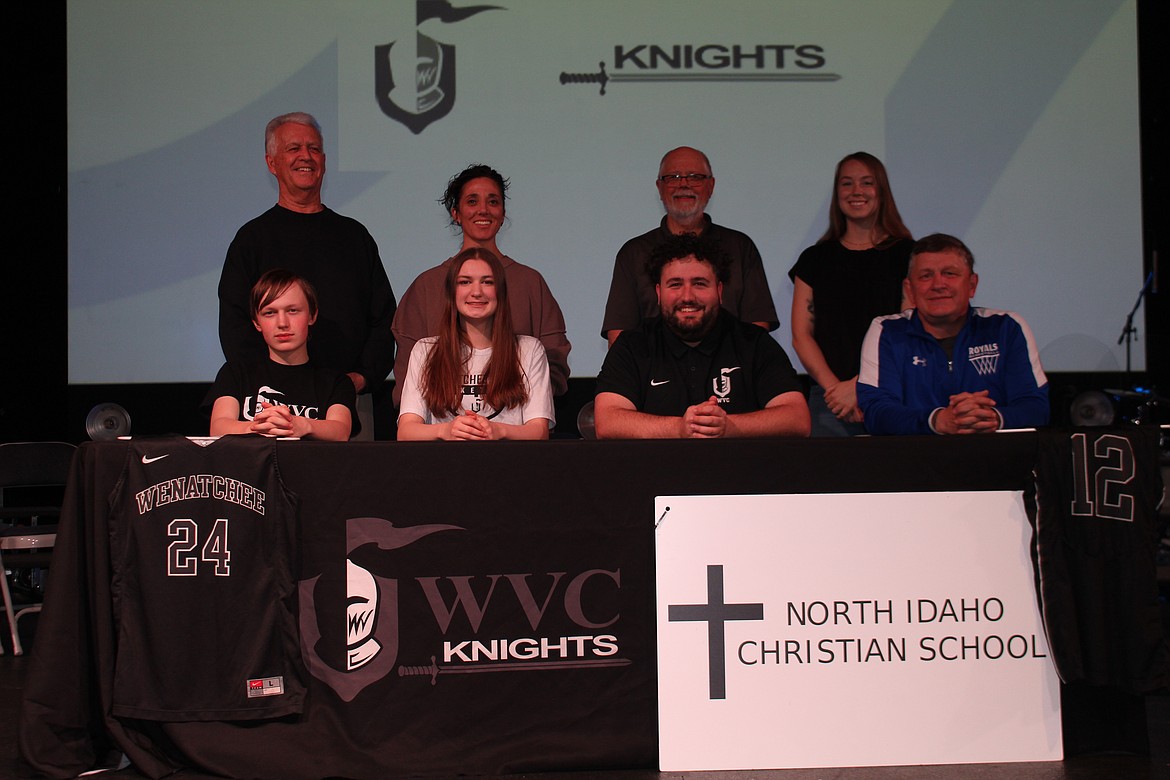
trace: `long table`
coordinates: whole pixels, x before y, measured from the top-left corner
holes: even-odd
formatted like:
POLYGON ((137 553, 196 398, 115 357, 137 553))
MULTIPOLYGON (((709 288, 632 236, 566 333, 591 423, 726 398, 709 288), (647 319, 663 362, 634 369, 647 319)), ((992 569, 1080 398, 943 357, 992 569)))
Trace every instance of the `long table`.
POLYGON ((655 768, 656 762, 653 499, 660 495, 1029 490, 1036 450, 1034 433, 965 438, 921 437, 804 440, 444 443, 277 443, 280 474, 300 502, 299 582, 301 647, 309 686, 304 715, 263 722, 145 722, 110 715, 117 617, 111 592, 109 496, 126 463, 126 442, 85 443, 77 452, 23 701, 20 750, 31 765, 50 776, 70 777, 100 762, 109 751, 122 751, 145 774, 158 777, 186 765, 227 776, 295 778, 655 768), (370 571, 382 596, 373 637, 381 651, 371 662, 346 662, 346 562, 370 571), (400 530, 433 529, 403 537, 400 530))

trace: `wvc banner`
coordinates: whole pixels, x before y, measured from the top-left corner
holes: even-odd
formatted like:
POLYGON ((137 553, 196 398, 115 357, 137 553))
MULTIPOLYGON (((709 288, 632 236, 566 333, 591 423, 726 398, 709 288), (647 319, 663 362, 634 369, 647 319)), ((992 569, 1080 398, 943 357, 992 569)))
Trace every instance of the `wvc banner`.
POLYGON ((663 771, 1060 760, 1062 756, 1058 685, 1036 604, 1029 554, 1030 531, 1019 492, 1001 492, 657 497, 655 507, 660 767, 663 771))

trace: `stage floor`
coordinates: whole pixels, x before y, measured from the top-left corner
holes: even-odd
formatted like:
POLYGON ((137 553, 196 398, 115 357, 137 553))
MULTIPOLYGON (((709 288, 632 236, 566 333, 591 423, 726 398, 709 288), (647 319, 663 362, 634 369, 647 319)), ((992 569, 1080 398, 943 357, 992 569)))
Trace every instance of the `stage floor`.
MULTIPOLYGON (((1150 749, 1149 756, 1121 755, 1080 755, 1058 762, 929 766, 878 767, 720 772, 662 773, 644 770, 515 775, 507 776, 509 780, 860 780, 985 780, 1005 778, 1016 780, 1145 780, 1170 776, 1170 692, 1146 697, 1150 749)), ((17 739, 20 693, 29 656, 12 657, 5 625, 3 635, 5 655, 0 657, 0 780, 27 776, 18 758, 17 739)), ((21 619, 21 634, 27 653, 34 639, 37 615, 21 619)), ((103 775, 103 777, 141 777, 132 768, 103 775)), ((182 780, 219 780, 209 775, 182 773, 182 780)))

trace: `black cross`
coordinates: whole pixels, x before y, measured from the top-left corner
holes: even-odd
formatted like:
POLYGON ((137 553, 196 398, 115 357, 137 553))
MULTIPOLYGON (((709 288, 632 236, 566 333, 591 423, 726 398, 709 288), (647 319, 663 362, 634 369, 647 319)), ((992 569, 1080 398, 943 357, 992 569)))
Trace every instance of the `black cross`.
POLYGON ((731 620, 763 620, 763 603, 741 604, 724 604, 723 565, 707 565, 707 577, 708 603, 700 605, 668 605, 668 622, 691 621, 706 621, 708 625, 709 667, 709 699, 726 699, 725 640, 725 622, 731 620))

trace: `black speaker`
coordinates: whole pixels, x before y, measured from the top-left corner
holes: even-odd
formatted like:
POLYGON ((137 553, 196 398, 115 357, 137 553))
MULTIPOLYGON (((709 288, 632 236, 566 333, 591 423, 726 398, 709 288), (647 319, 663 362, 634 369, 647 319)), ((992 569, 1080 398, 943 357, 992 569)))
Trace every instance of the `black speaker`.
POLYGON ((1073 425, 1080 426, 1107 426, 1113 423, 1115 416, 1115 410, 1109 397, 1103 392, 1096 390, 1090 390, 1079 393, 1070 404, 1070 419, 1073 425))
POLYGON ((131 427, 131 420, 127 411, 119 405, 114 403, 103 403, 95 406, 91 409, 87 416, 85 425, 87 434, 91 440, 99 441, 116 439, 121 436, 129 436, 131 427))

